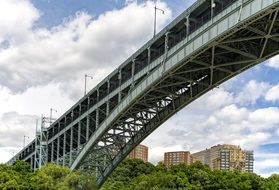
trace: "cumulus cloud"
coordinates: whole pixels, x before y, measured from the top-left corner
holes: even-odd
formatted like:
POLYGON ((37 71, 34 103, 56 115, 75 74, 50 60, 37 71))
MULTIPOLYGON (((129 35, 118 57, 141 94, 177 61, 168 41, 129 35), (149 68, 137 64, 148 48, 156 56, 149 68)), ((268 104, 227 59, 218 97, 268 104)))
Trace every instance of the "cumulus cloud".
POLYGON ((9 147, 20 147, 23 145, 23 136, 25 135, 29 137, 30 137, 30 142, 35 136, 36 122, 37 116, 29 115, 23 115, 19 114, 16 112, 8 112, 1 115, 0 120, 1 125, 0 130, 0 143, 2 146, 9 147))
POLYGON ((266 100, 269 101, 275 102, 279 100, 279 84, 277 85, 276 85, 269 89, 266 94, 265 97, 266 100))
POLYGON ((273 68, 278 69, 279 69, 279 55, 275 56, 268 61, 266 65, 273 68))
POLYGON ((233 93, 230 92, 221 87, 220 88, 216 88, 206 93, 208 94, 204 95, 197 100, 199 101, 195 101, 189 105, 190 110, 193 112, 198 113, 203 112, 201 113, 208 112, 212 112, 221 108, 227 105, 229 105, 234 101, 234 97, 233 93))
POLYGON ((265 130, 275 127, 277 125, 279 125, 279 108, 275 107, 270 107, 268 108, 258 109, 250 114, 248 120, 249 118, 250 129, 254 131, 265 130))
MULTIPOLYGON (((26 35, 29 35, 31 29, 35 26, 34 23, 39 17, 40 14, 38 10, 34 7, 30 1, 31 0, 1 0, 0 5, 0 44, 5 40, 8 40, 10 44, 11 43, 16 43, 24 41, 26 37, 26 35)), ((1 48, 0 51, 1 53, 1 48)))
POLYGON ((1 147, 0 145, 0 155, 1 155, 0 159, 0 163, 4 163, 6 162, 20 150, 19 148, 11 147, 1 147))
POLYGON ((8 112, 1 115, 0 120, 1 125, 0 128, 0 152, 1 156, 0 159, 0 163, 8 161, 11 157, 19 151, 23 145, 24 136, 25 136, 29 137, 25 139, 26 144, 25 145, 32 141, 34 139, 36 131, 35 132, 36 126, 36 119, 38 119, 38 117, 33 115, 22 115, 16 112, 8 112))
MULTIPOLYGON (((3 80, 0 81, 0 85, 8 88, 14 93, 22 92, 33 86, 45 85, 51 82, 60 83, 68 90, 69 87, 64 81, 68 84, 75 81, 85 73, 89 71, 99 76, 95 78, 96 83, 119 65, 150 38, 152 34, 152 10, 154 6, 154 2, 149 1, 139 4, 133 1, 120 10, 113 10, 105 13, 94 19, 89 13, 79 12, 75 15, 67 19, 61 24, 50 29, 42 28, 34 28, 35 22, 38 18, 38 11, 26 0, 23 4, 29 5, 29 12, 35 12, 35 16, 31 16, 25 28, 28 32, 23 40, 17 41, 17 43, 11 43, 9 47, 0 49, 0 76, 3 80)), ((156 2, 166 10, 166 14, 158 18, 158 27, 162 28, 171 17, 171 11, 164 2, 156 2)), ((9 38, 2 34, 3 38, 9 42, 15 39, 13 36, 9 38)), ((12 7, 8 10, 12 15, 15 11, 12 7)), ((2 21, 7 25, 8 21, 2 21)), ((22 22, 22 16, 19 17, 22 22)), ((16 3, 16 0, 11 1, 16 3)))
POLYGON ((272 158, 261 160, 256 161, 255 164, 257 165, 257 169, 260 170, 264 170, 276 167, 277 168, 279 168, 279 158, 277 157, 273 157, 275 158, 272 158))
POLYGON ((254 80, 251 80, 245 85, 243 89, 236 97, 236 102, 237 102, 243 105, 255 104, 256 103, 258 99, 263 98, 266 93, 266 92, 270 87, 270 85, 268 83, 264 82, 258 82, 254 80))

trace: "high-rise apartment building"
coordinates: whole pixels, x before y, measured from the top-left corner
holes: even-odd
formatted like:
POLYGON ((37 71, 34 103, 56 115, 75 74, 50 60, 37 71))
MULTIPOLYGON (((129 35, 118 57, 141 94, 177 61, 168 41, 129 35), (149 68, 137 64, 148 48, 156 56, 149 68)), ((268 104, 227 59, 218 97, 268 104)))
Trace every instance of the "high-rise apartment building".
POLYGON ((172 165, 175 165, 183 163, 188 164, 192 164, 194 162, 194 158, 193 157, 190 153, 189 151, 178 151, 176 152, 166 152, 164 155, 164 164, 168 167, 172 165))
POLYGON ((144 162, 148 162, 148 147, 144 145, 139 145, 134 149, 133 149, 131 153, 128 156, 128 158, 137 158, 143 160, 144 162))
POLYGON ((253 151, 246 151, 246 161, 245 168, 246 166, 245 170, 249 172, 253 172, 254 155, 253 151))
POLYGON ((209 165, 211 169, 224 170, 237 170, 242 171, 253 172, 253 164, 254 160, 253 151, 246 151, 241 149, 240 146, 224 144, 225 145, 217 145, 205 150, 192 154, 196 160, 201 161, 201 162, 209 165))

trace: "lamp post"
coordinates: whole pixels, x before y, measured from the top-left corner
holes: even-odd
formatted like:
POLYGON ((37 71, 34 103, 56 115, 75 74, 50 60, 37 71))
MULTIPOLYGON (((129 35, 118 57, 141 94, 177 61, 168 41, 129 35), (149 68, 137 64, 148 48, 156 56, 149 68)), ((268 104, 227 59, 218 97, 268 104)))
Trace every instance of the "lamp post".
POLYGON ((84 94, 85 96, 87 92, 86 91, 87 82, 87 78, 93 79, 93 77, 89 75, 85 74, 85 89, 84 94))
POLYGON ((165 11, 164 10, 157 7, 156 6, 155 4, 154 11, 154 33, 153 38, 156 34, 156 24, 157 14, 157 10, 161 11, 163 15, 165 11))
POLYGON ((25 141, 26 143, 25 139, 28 138, 29 140, 29 136, 24 135, 23 144, 23 149, 25 146, 25 141))
POLYGON ((52 113, 55 112, 57 113, 57 110, 52 108, 50 108, 50 119, 49 117, 50 121, 50 126, 52 122, 52 113))

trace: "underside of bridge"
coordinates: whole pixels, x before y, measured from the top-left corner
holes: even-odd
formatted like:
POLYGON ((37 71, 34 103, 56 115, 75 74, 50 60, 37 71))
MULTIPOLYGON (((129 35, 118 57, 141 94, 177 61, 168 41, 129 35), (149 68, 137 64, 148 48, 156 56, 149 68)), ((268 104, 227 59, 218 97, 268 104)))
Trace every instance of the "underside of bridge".
POLYGON ((165 72, 163 65, 155 69, 161 70, 162 77, 153 83, 151 87, 146 88, 139 98, 133 100, 129 107, 118 115, 98 140, 86 151, 81 162, 76 165, 76 167, 94 173, 98 178, 98 184, 101 185, 118 164, 128 155, 130 151, 142 141, 159 126, 184 107, 207 92, 236 75, 262 62, 279 53, 279 21, 278 8, 274 8, 257 16, 238 24, 233 30, 228 31, 214 41, 185 59, 181 62, 180 66, 172 70, 165 72))

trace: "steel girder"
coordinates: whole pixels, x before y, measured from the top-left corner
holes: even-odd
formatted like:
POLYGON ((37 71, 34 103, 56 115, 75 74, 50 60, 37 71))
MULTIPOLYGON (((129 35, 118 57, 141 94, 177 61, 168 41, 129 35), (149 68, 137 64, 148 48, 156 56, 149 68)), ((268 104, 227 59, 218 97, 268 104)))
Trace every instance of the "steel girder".
MULTIPOLYGON (((212 89, 238 74, 258 64, 279 53, 279 27, 278 5, 258 14, 258 15, 239 23, 231 30, 227 31, 209 44, 207 44, 189 56, 183 59, 178 67, 166 71, 163 64, 152 71, 149 75, 156 73, 161 73, 161 77, 148 85, 142 91, 139 96, 133 99, 132 93, 138 88, 134 88, 123 101, 129 100, 130 104, 119 112, 113 120, 107 123, 107 127, 92 144, 84 149, 72 166, 72 168, 77 168, 92 172, 97 177, 99 185, 102 185, 106 179, 117 166, 129 153, 134 148, 152 132, 169 118, 190 103, 212 89)), ((145 80, 138 85, 149 80, 148 75, 145 80)))

